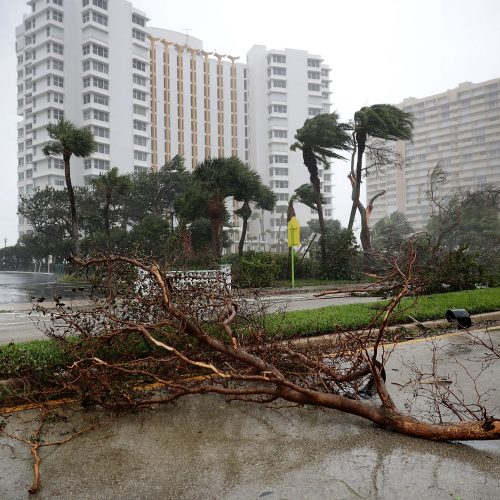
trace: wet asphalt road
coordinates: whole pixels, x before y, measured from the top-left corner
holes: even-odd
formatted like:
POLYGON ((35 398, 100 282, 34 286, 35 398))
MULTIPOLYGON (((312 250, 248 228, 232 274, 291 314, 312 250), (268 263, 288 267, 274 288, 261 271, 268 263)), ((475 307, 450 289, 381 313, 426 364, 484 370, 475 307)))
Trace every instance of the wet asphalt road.
MULTIPOLYGON (((124 415, 108 426, 80 437, 58 448, 42 449, 42 488, 38 499, 59 499, 281 499, 460 499, 488 500, 500 497, 500 442, 436 443, 403 436, 381 429, 362 419, 334 411, 308 407, 280 407, 273 409, 236 402, 226 403, 220 397, 209 395, 182 399, 176 405, 138 414, 124 415)), ((30 451, 21 444, 0 436, 0 499, 19 500, 29 498, 26 488, 32 483, 30 451)), ((398 405, 402 405, 411 392, 401 390, 398 384, 410 375, 406 363, 413 362, 423 367, 430 362, 430 344, 421 341, 399 345, 388 368, 388 385, 398 405)), ((482 349, 465 343, 463 334, 445 336, 438 341, 443 373, 465 384, 468 398, 475 397, 464 371, 457 366, 455 356, 461 354, 469 373, 473 374, 472 361, 482 354, 482 349)), ((500 363, 495 362, 479 380, 483 388, 492 390, 488 405, 498 417, 500 402, 500 363)), ((29 434, 33 428, 33 411, 17 413, 7 419, 9 430, 29 434)), ((96 417, 100 412, 82 414, 69 412, 69 422, 57 424, 57 430, 81 426, 81 420, 96 417)), ((500 344, 500 332, 495 332, 495 343, 500 344)))

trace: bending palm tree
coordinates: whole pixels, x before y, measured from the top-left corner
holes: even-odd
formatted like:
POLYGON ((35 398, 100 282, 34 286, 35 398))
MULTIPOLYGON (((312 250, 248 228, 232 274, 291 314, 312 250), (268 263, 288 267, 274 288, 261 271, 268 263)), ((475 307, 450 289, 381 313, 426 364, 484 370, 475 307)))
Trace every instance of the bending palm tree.
MULTIPOLYGON (((363 231, 363 226, 367 226, 366 213, 364 208, 360 202, 360 189, 362 173, 362 168, 363 156, 365 152, 367 140, 369 136, 375 138, 392 141, 397 140, 412 140, 412 135, 414 118, 412 114, 405 112, 394 106, 387 104, 377 104, 372 106, 364 107, 355 113, 354 118, 354 132, 353 134, 354 146, 351 162, 351 171, 349 176, 352 186, 352 207, 349 221, 347 229, 352 231, 356 210, 359 210, 362 220, 362 233, 363 231), (356 159, 356 167, 353 167, 356 159)), ((372 199, 368 208, 372 205, 374 200, 372 199)), ((369 250, 363 245, 364 251, 369 250)), ((369 233, 368 235, 368 247, 369 245, 369 233)))
POLYGON ((82 158, 89 156, 96 148, 96 146, 93 135, 90 131, 84 128, 78 128, 72 122, 62 119, 56 124, 48 124, 47 129, 51 142, 42 149, 45 156, 62 156, 64 163, 65 180, 70 204, 72 229, 73 251, 78 256, 80 252, 78 219, 74 192, 71 179, 70 162, 71 155, 82 158))
POLYGON ((329 169, 329 160, 334 159, 346 159, 334 151, 345 151, 351 149, 350 125, 338 122, 339 115, 335 112, 330 114, 323 114, 307 120, 302 128, 298 129, 295 136, 296 142, 289 148, 293 151, 298 149, 302 151, 304 164, 309 172, 310 180, 316 195, 316 201, 321 235, 320 244, 322 262, 326 262, 325 230, 321 194, 321 186, 318 171, 318 161, 323 164, 325 169, 329 169))

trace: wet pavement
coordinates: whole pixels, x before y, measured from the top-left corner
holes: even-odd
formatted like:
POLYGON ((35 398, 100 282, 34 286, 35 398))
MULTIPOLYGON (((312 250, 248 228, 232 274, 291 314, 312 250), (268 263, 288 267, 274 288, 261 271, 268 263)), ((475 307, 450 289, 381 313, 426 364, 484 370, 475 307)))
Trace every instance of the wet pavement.
MULTIPOLYGON (((236 402, 226 403, 220 397, 209 395, 182 399, 175 405, 141 413, 122 416, 108 426, 81 436, 61 447, 42 449, 42 489, 37 498, 46 499, 293 499, 491 499, 500 497, 500 442, 436 443, 403 436, 381 429, 362 419, 334 411, 308 407, 280 407, 273 409, 236 402)), ((31 460, 28 447, 0 436, 0 498, 16 500, 28 498, 27 489, 32 481, 31 460)), ((459 353, 468 373, 473 374, 472 363, 484 353, 483 348, 465 343, 463 334, 441 337, 439 351, 443 374, 466 385, 466 397, 475 397, 465 372, 456 363, 455 356, 459 353)), ((388 368, 388 385, 399 405, 411 394, 397 385, 408 378, 408 361, 423 367, 430 362, 430 344, 421 341, 399 345, 388 368)), ((500 402, 500 361, 491 365, 479 380, 485 389, 492 389, 488 403, 498 417, 500 402)), ((29 434, 33 428, 34 411, 15 413, 7 419, 8 429, 29 434)), ((96 411, 83 414, 68 412, 69 421, 53 425, 58 431, 79 428, 83 422, 101 414, 96 411)), ((491 333, 497 346, 500 342, 500 331, 491 333)))

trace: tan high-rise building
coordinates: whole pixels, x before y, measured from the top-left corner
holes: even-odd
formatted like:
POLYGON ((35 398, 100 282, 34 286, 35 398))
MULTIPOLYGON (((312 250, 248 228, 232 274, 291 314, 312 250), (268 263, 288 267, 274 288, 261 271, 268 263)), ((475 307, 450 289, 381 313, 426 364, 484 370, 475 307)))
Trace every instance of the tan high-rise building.
POLYGON ((398 107, 415 115, 414 137, 413 141, 400 141, 394 145, 403 156, 406 164, 402 169, 389 169, 385 174, 371 175, 367 177, 367 200, 382 190, 386 190, 386 194, 376 200, 371 220, 372 226, 381 218, 397 210, 406 214, 411 225, 416 229, 424 227, 428 219, 430 207, 426 200, 424 192, 428 185, 428 175, 439 161, 448 174, 448 182, 446 189, 462 188, 469 189, 489 183, 500 184, 500 78, 475 84, 468 82, 462 83, 456 88, 439 94, 423 98, 406 98, 398 107))

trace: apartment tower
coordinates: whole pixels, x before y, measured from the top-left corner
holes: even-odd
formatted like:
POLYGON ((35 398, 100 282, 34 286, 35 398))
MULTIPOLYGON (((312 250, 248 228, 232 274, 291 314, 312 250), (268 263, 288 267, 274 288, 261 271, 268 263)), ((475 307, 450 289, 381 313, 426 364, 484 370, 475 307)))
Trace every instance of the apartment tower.
POLYGON ((479 83, 461 83, 455 88, 439 94, 423 98, 408 98, 398 105, 402 110, 415 114, 414 138, 412 142, 399 141, 394 147, 401 153, 406 163, 404 169, 391 169, 384 175, 372 175, 367 177, 367 200, 382 190, 386 190, 386 195, 377 199, 372 215, 372 225, 385 216, 397 210, 406 214, 411 225, 416 229, 422 229, 428 220, 430 208, 424 193, 428 185, 429 173, 439 162, 448 174, 447 191, 457 188, 470 189, 489 183, 500 184, 500 78, 479 83))

